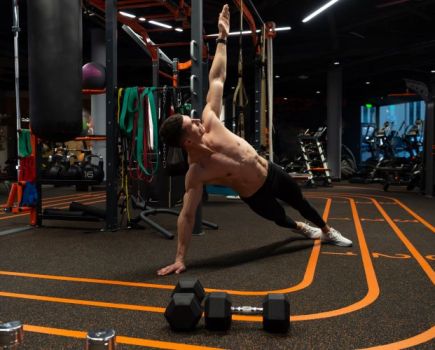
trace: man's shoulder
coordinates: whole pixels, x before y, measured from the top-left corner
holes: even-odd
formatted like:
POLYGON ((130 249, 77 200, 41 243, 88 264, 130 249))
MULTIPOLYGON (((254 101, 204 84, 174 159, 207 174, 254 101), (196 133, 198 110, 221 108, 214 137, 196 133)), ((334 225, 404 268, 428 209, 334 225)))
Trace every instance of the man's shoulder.
POLYGON ((205 170, 201 165, 195 162, 189 164, 189 168, 187 173, 186 176, 186 180, 189 184, 189 182, 194 183, 201 182, 203 178, 205 170))
POLYGON ((213 174, 212 170, 205 167, 200 164, 195 162, 189 165, 189 169, 186 175, 186 185, 194 186, 198 185, 202 185, 208 181, 209 179, 213 177, 213 174))
POLYGON ((218 115, 216 115, 215 111, 212 110, 209 104, 207 104, 203 111, 202 115, 202 119, 206 128, 208 132, 212 131, 216 131, 220 130, 224 126, 218 115))

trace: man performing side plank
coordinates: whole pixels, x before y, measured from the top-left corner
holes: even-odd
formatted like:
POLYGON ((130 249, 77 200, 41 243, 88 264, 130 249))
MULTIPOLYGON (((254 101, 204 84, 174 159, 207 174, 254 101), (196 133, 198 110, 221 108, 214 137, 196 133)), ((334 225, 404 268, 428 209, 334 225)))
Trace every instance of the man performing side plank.
POLYGON ((217 184, 230 187, 239 193, 241 199, 249 205, 256 213, 280 226, 286 227, 311 239, 316 239, 340 246, 351 246, 353 242, 344 237, 336 230, 327 225, 319 214, 304 197, 297 183, 281 168, 258 155, 250 144, 227 129, 218 118, 221 112, 223 89, 226 76, 226 41, 229 30, 229 6, 224 5, 218 21, 219 34, 216 51, 209 75, 209 88, 206 105, 202 114, 202 120, 176 114, 168 118, 161 126, 160 133, 164 142, 171 146, 184 148, 188 154, 189 168, 185 180, 185 191, 182 209, 177 221, 178 246, 174 263, 159 270, 158 275, 164 275, 186 271, 185 258, 190 241, 195 220, 196 210, 202 198, 203 184, 217 184), (278 203, 277 199, 284 201, 300 212, 303 217, 315 224, 318 228, 313 227, 301 222, 296 222, 286 215, 284 208, 278 203))

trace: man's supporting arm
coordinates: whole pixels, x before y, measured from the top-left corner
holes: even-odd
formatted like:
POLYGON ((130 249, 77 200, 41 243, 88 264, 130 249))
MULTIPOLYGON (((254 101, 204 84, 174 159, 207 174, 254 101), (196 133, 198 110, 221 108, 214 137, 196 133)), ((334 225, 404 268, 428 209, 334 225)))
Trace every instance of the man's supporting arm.
POLYGON ((192 235, 195 219, 196 210, 202 198, 203 188, 202 182, 198 181, 192 181, 192 176, 188 173, 186 177, 186 191, 183 200, 183 207, 179 215, 177 223, 178 239, 177 251, 174 263, 163 268, 158 271, 158 275, 167 275, 173 273, 180 273, 186 270, 185 259, 192 235))
POLYGON ((183 208, 181 211, 177 221, 178 241, 177 251, 175 261, 179 261, 184 263, 185 258, 190 242, 195 222, 195 216, 197 208, 202 198, 203 188, 203 184, 199 184, 194 187, 187 189, 183 199, 183 208))

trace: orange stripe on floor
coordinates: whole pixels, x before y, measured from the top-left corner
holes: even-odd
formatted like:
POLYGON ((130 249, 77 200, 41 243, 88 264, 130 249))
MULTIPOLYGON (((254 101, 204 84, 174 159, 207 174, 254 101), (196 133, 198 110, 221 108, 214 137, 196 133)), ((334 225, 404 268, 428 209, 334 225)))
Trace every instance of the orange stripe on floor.
POLYGON ((356 311, 366 307, 372 303, 378 298, 380 291, 379 286, 373 264, 364 234, 356 205, 354 199, 348 198, 350 202, 356 231, 360 247, 361 254, 368 287, 368 291, 364 298, 353 304, 338 309, 317 313, 302 315, 295 315, 290 317, 291 321, 302 321, 326 318, 338 316, 356 311))
POLYGON ((411 215, 419 221, 428 228, 434 233, 435 233, 435 227, 433 226, 428 222, 405 205, 400 201, 396 199, 394 199, 397 203, 400 206, 405 210, 411 215))
MULTIPOLYGON (((192 345, 180 343, 160 341, 148 339, 136 338, 118 335, 116 338, 116 344, 134 345, 139 346, 156 348, 163 349, 186 350, 203 350, 223 349, 221 348, 210 347, 199 345, 192 345)), ((30 332, 43 334, 60 336, 74 338, 85 339, 88 332, 72 330, 46 327, 31 325, 25 325, 23 326, 25 332, 30 332)))
POLYGON ((415 346, 429 341, 435 338, 435 325, 429 329, 413 337, 400 341, 388 344, 383 345, 359 349, 362 350, 397 350, 410 348, 415 346))
POLYGON ((137 282, 119 281, 102 279, 86 278, 75 277, 61 276, 51 275, 37 274, 18 272, 4 271, 0 271, 0 275, 24 277, 32 278, 53 280, 75 282, 90 283, 112 285, 145 288, 153 288, 173 290, 175 287, 174 285, 170 285, 156 284, 137 282))
POLYGON ((135 311, 143 311, 157 313, 164 313, 165 308, 160 307, 156 307, 141 305, 128 304, 105 302, 86 300, 65 298, 51 297, 47 296, 27 294, 6 292, 0 290, 0 296, 14 298, 40 301, 49 302, 69 304, 98 307, 107 308, 121 309, 135 311))
POLYGON ((434 285, 435 283, 435 273, 434 271, 427 261, 419 252, 414 246, 408 239, 391 218, 385 211, 380 204, 376 199, 371 199, 379 211, 388 223, 399 238, 404 244, 420 265, 434 285))
MULTIPOLYGON (((321 244, 319 240, 316 240, 313 245, 312 251, 308 262, 304 276, 301 282, 291 287, 277 290, 257 291, 246 291, 223 289, 205 288, 205 292, 210 292, 223 291, 233 295, 256 296, 262 296, 271 293, 288 293, 298 291, 308 287, 313 281, 320 251, 321 244)), ((17 276, 21 277, 45 279, 54 280, 75 282, 90 283, 113 285, 148 288, 167 289, 171 290, 176 286, 168 285, 145 283, 121 281, 117 281, 101 279, 86 278, 50 275, 26 273, 20 272, 4 271, 0 271, 0 275, 17 276)), ((323 215, 323 219, 326 221, 329 215, 332 199, 327 199, 323 215)))
MULTIPOLYGON (((96 196, 91 199, 103 198, 100 200, 92 200, 94 201, 86 200, 82 200, 81 202, 85 204, 92 204, 104 202, 106 201, 105 194, 100 196, 96 196)), ((25 213, 8 215, 4 217, 1 217, 0 220, 4 220, 13 219, 18 217, 27 216, 31 214, 27 212, 25 213)), ((59 203, 55 205, 47 205, 42 207, 45 208, 50 208, 55 207, 60 209, 64 209, 69 208, 69 203, 71 202, 67 201, 69 202, 62 202, 64 203, 68 203, 68 205, 64 205, 59 207, 57 205, 61 203, 59 203)))

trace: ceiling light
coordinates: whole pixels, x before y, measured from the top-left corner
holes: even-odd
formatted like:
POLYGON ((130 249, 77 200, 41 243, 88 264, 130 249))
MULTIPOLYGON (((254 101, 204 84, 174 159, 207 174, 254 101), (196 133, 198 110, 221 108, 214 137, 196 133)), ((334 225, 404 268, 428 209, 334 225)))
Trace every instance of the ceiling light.
POLYGON ((286 101, 289 99, 286 97, 283 98, 285 102, 286 101))
POLYGON ((119 14, 126 17, 132 18, 136 18, 137 17, 133 14, 127 12, 121 11, 119 11, 119 14))
POLYGON ((435 70, 431 70, 431 73, 435 73, 435 70))
POLYGON ((302 20, 303 23, 306 23, 319 14, 324 11, 331 6, 340 0, 332 0, 327 3, 319 8, 309 15, 302 20))
POLYGON ((140 17, 138 18, 140 22, 141 20, 142 22, 146 21, 146 18, 144 17, 140 17))
POLYGON ((169 29, 172 29, 172 26, 168 25, 167 24, 152 20, 150 20, 149 23, 154 24, 154 25, 169 29))
POLYGON ((291 30, 291 27, 290 26, 287 26, 283 27, 279 27, 275 28, 275 31, 286 31, 291 30))
POLYGON ((280 78, 280 75, 275 75, 275 78, 278 79, 280 78))
MULTIPOLYGON (((286 31, 291 30, 291 27, 287 26, 283 27, 279 27, 275 28, 275 31, 286 31)), ((232 32, 228 33, 229 36, 233 36, 240 35, 240 31, 234 31, 236 32, 232 32)), ((252 31, 250 30, 244 30, 243 32, 242 30, 242 35, 245 35, 252 34, 252 31)), ((219 34, 217 33, 213 33, 215 34, 210 34, 206 36, 208 37, 218 37, 219 34)), ((262 30, 258 29, 257 28, 256 33, 260 33, 261 31, 262 30)))
POLYGON ((318 90, 317 89, 316 94, 320 94, 322 92, 318 90))
MULTIPOLYGON (((238 32, 231 32, 227 34, 230 36, 240 35, 240 31, 236 31, 238 32)), ((250 30, 244 30, 246 31, 242 31, 242 35, 245 35, 250 34, 253 32, 250 30)), ((220 34, 217 33, 208 35, 206 36, 210 37, 218 37, 219 35, 220 34)), ((260 30, 256 30, 257 33, 261 31, 260 30)))
POLYGON ((372 83, 370 81, 366 81, 365 83, 366 85, 370 85, 372 83))
POLYGON ((339 61, 335 61, 334 64, 334 65, 338 66, 336 65, 340 65, 340 62, 339 61))
POLYGON ((174 29, 176 30, 175 31, 179 32, 183 32, 183 29, 178 27, 174 29))

